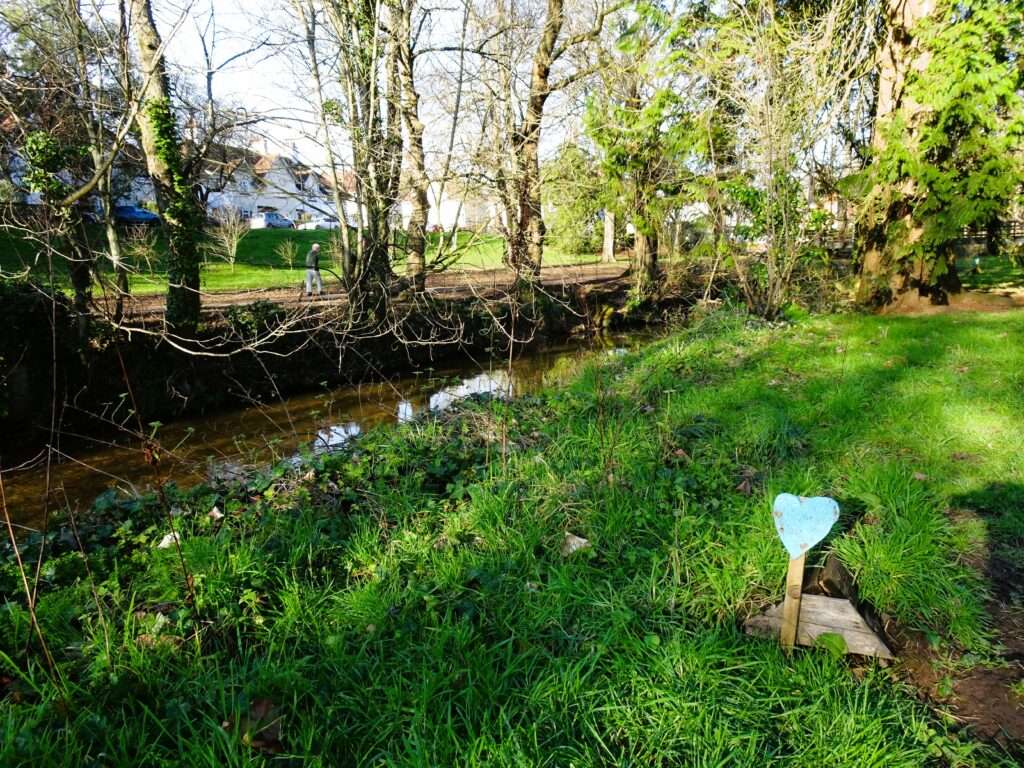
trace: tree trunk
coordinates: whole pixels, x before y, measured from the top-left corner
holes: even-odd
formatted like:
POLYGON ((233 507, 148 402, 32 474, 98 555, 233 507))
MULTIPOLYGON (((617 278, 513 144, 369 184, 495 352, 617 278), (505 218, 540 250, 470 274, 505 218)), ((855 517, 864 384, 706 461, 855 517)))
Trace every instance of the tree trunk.
POLYGON ((385 5, 374 0, 332 1, 325 4, 328 19, 341 45, 338 61, 341 84, 344 89, 356 187, 357 241, 343 272, 354 316, 373 322, 382 320, 388 301, 388 285, 392 277, 391 260, 391 215, 397 200, 402 157, 399 62, 394 32, 382 34, 386 27, 381 17, 385 5))
MULTIPOLYGON (((953 253, 947 256, 944 264, 945 274, 933 279, 934 269, 919 259, 911 261, 898 259, 897 254, 901 247, 922 237, 923 229, 913 218, 911 207, 907 202, 914 195, 914 183, 909 178, 896 182, 898 194, 893 195, 884 183, 876 185, 864 206, 859 228, 859 249, 861 253, 861 274, 857 292, 858 300, 863 303, 887 303, 903 293, 914 290, 938 303, 948 301, 948 293, 960 290, 953 253)), ((935 0, 887 0, 886 16, 888 27, 886 38, 878 57, 878 81, 872 149, 876 156, 886 148, 886 138, 881 126, 898 114, 906 127, 904 141, 910 146, 920 140, 916 131, 924 116, 922 106, 912 99, 906 90, 908 75, 925 70, 931 57, 929 52, 921 49, 914 36, 917 26, 935 11, 935 0)))
POLYGON ((615 213, 609 209, 605 209, 604 216, 603 241, 602 252, 602 261, 610 263, 615 261, 615 213))
POLYGON ((144 105, 138 116, 138 124, 149 173, 154 185, 157 201, 167 236, 167 279, 166 322, 178 332, 193 332, 198 322, 200 306, 200 271, 199 234, 203 217, 201 209, 184 174, 180 139, 170 99, 170 88, 160 35, 155 24, 150 0, 130 0, 131 26, 138 48, 143 80, 142 100, 144 105))
POLYGON ((120 323, 123 318, 124 310, 124 299, 129 293, 128 275, 124 264, 119 232, 118 234, 113 217, 113 201, 110 186, 111 179, 109 173, 98 183, 98 189, 103 208, 105 232, 111 264, 115 275, 115 306, 113 319, 115 323, 120 323))
POLYGON ((92 301, 92 289, 93 257, 83 222, 76 211, 71 211, 67 241, 69 248, 68 270, 74 293, 73 305, 75 310, 78 339, 83 346, 89 338, 90 315, 89 306, 92 301))
POLYGON ((413 49, 412 30, 412 14, 416 0, 402 0, 398 13, 397 38, 399 66, 402 86, 401 109, 407 137, 406 158, 409 164, 406 176, 411 187, 412 209, 407 231, 407 273, 416 294, 425 291, 426 267, 426 228, 428 220, 429 202, 428 194, 429 180, 427 175, 423 142, 424 126, 419 116, 419 98, 414 77, 415 53, 413 49))
POLYGON ((655 292, 658 282, 658 237, 655 232, 647 233, 642 230, 643 223, 637 218, 634 225, 636 230, 635 236, 634 255, 635 285, 637 296, 643 301, 649 299, 655 292))
POLYGON ((506 210, 509 216, 507 241, 506 262, 515 272, 518 279, 532 281, 539 275, 542 262, 545 231, 541 207, 541 189, 539 159, 539 146, 544 106, 550 93, 549 79, 551 67, 557 57, 556 46, 564 21, 564 0, 547 0, 546 18, 539 43, 533 57, 528 97, 523 118, 514 133, 511 147, 514 157, 515 178, 506 181, 515 194, 507 194, 506 210))

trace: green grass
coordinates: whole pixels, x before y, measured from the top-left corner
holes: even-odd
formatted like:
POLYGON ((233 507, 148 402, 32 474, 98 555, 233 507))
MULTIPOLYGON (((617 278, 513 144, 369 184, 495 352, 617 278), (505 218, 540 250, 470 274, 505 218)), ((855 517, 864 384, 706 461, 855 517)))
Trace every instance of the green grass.
MULTIPOLYGON (((319 243, 329 250, 332 233, 324 231, 284 230, 263 229, 250 231, 241 240, 235 264, 231 265, 213 253, 209 254, 201 272, 202 288, 208 291, 227 291, 300 286, 304 278, 304 257, 313 243, 319 243), (288 241, 295 243, 296 255, 291 269, 278 249, 288 241)), ((149 239, 139 238, 126 242, 127 260, 131 272, 129 281, 132 292, 139 295, 165 293, 167 282, 163 266, 164 246, 156 235, 149 239)), ((444 260, 454 269, 494 269, 502 267, 503 237, 496 235, 480 235, 469 232, 458 232, 454 258, 444 260)), ((20 273, 27 270, 38 279, 47 280, 48 264, 37 253, 38 249, 22 238, 0 231, 0 273, 20 273)), ((550 249, 545 255, 545 264, 550 266, 596 262, 596 257, 567 254, 550 249)), ((58 258, 54 264, 55 280, 63 289, 69 286, 66 262, 58 258)), ((97 252, 105 252, 103 234, 99 227, 92 227, 89 236, 97 252)), ((441 236, 431 233, 428 260, 435 260, 441 236)), ((102 279, 112 280, 108 262, 100 261, 99 273, 102 279)), ((404 263, 399 259, 395 270, 404 270, 404 263)), ((325 266, 330 266, 330 256, 321 258, 325 266)))
POLYGON ((772 327, 724 311, 631 355, 597 358, 563 373, 567 386, 509 404, 481 401, 448 418, 370 431, 345 453, 311 459, 300 471, 276 468, 241 488, 217 487, 170 495, 197 598, 189 604, 176 551, 154 547, 168 530, 155 501, 100 501, 84 534, 98 598, 70 538, 53 536, 40 594, 42 627, 60 664, 65 690, 51 684, 34 652, 22 597, 9 562, 0 573, 0 587, 11 600, 0 609, 0 672, 15 679, 0 706, 0 765, 125 764, 144 754, 149 765, 259 765, 273 762, 257 745, 263 724, 278 724, 263 739, 309 765, 524 766, 898 766, 1015 764, 928 710, 891 672, 807 649, 787 657, 774 641, 746 637, 741 620, 781 597, 787 561, 772 527, 769 502, 778 491, 834 495, 843 507, 840 522, 812 559, 834 549, 856 573, 863 596, 901 623, 933 633, 948 650, 966 649, 983 658, 992 650, 982 606, 990 585, 965 562, 983 546, 1021 547, 1024 531, 1024 314, 940 316, 912 319, 843 316, 772 327), (559 552, 566 531, 589 539, 591 547, 564 558, 559 552), (743 477, 753 478, 750 496, 736 488, 743 477), (227 516, 218 523, 206 515, 215 506, 227 516), (973 518, 947 512, 971 505, 973 518))
POLYGON ((1024 290, 1024 267, 1009 258, 985 255, 980 257, 976 270, 974 259, 963 259, 958 262, 958 269, 965 287, 971 290, 1024 290))

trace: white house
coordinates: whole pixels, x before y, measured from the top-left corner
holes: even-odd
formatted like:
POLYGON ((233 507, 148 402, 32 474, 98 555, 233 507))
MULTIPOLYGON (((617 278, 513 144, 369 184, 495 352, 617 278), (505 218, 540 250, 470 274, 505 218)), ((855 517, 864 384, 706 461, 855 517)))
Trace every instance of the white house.
MULTIPOLYGON (((464 229, 482 232, 494 232, 500 229, 504 214, 500 204, 496 197, 482 190, 473 189, 457 180, 451 180, 442 186, 438 181, 431 182, 428 191, 428 229, 439 228, 449 231, 456 229, 464 229)), ((405 190, 400 205, 401 222, 403 227, 407 227, 412 215, 412 204, 408 190, 405 190)))
MULTIPOLYGON (((224 208, 234 208, 247 218, 259 212, 276 212, 298 222, 316 215, 336 216, 332 175, 311 167, 285 155, 260 152, 247 148, 219 144, 210 147, 202 162, 195 189, 209 213, 224 208)), ((428 228, 459 229, 492 232, 499 230, 504 215, 496 196, 458 180, 449 180, 446 184, 430 183, 428 228)), ((139 147, 127 145, 115 165, 113 187, 115 204, 155 208, 155 190, 139 147)), ((357 226, 360 210, 355 200, 356 179, 350 170, 338 173, 344 216, 349 226, 357 226)), ((39 203, 38 195, 29 195, 21 183, 24 163, 15 151, 4 163, 6 174, 28 203, 39 203)), ((393 212, 393 226, 407 227, 413 209, 406 193, 393 212)))
MULTIPOLYGON (((307 166, 283 155, 263 155, 240 147, 218 146, 211 149, 203 163, 196 190, 210 212, 229 207, 236 209, 247 218, 257 213, 274 211, 296 221, 318 214, 333 215, 334 201, 330 187, 331 181, 307 166)), ((150 206, 156 202, 153 185, 143 166, 138 164, 125 164, 117 204, 150 206)), ((343 197, 348 198, 349 194, 343 191, 343 197)))

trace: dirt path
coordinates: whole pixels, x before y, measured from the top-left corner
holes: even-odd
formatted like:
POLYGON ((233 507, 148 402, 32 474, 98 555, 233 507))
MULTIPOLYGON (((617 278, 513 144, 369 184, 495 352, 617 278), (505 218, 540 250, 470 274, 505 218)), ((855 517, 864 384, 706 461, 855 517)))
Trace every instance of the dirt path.
MULTIPOLYGON (((267 301, 286 307, 294 307, 315 301, 318 306, 345 303, 346 295, 338 278, 332 274, 323 272, 325 295, 312 300, 305 297, 302 286, 223 292, 204 292, 202 297, 203 313, 216 313, 232 306, 244 305, 259 301, 267 301)), ((449 271, 428 276, 427 292, 433 296, 449 298, 469 297, 475 294, 491 296, 512 287, 515 275, 508 269, 481 270, 449 271)), ((618 263, 544 267, 541 272, 541 282, 546 288, 570 287, 618 280, 626 275, 629 266, 618 263)), ((156 320, 163 316, 165 298, 162 294, 129 297, 125 307, 125 317, 132 320, 156 320)), ((113 300, 109 298, 97 300, 103 310, 113 312, 113 300)))

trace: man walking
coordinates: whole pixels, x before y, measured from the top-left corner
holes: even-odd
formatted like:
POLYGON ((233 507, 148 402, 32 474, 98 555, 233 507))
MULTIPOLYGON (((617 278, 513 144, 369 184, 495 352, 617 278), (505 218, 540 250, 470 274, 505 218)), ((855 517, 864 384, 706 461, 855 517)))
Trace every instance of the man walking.
POLYGON ((305 294, 309 298, 311 295, 313 282, 315 282, 318 296, 322 295, 323 291, 323 286, 319 268, 320 243, 314 243, 306 257, 305 294))

